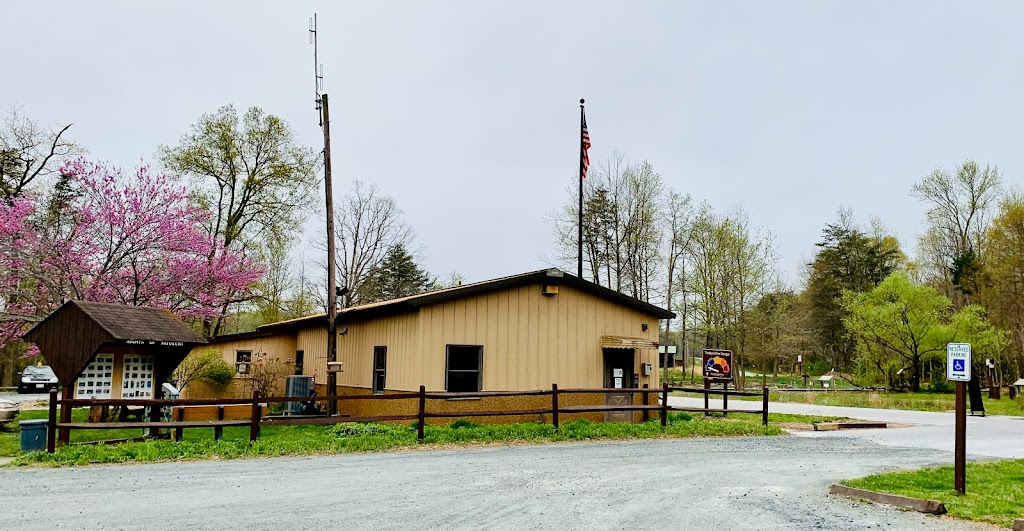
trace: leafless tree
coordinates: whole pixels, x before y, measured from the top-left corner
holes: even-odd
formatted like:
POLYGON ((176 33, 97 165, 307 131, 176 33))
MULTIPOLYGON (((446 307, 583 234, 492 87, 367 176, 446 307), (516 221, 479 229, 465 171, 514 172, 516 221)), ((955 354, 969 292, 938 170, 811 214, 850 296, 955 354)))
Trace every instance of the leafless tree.
POLYGON ((0 197, 8 201, 23 194, 32 183, 56 173, 62 161, 84 153, 83 149, 66 135, 72 126, 71 122, 62 126, 45 127, 27 117, 17 107, 9 111, 0 129, 0 197))
POLYGON ((373 269, 379 265, 391 247, 399 244, 411 249, 413 240, 413 232, 402 218, 402 212, 393 198, 380 192, 375 185, 363 183, 357 180, 353 182, 351 192, 341 199, 341 203, 335 210, 337 225, 336 242, 339 285, 349 289, 341 300, 342 308, 359 304, 359 287, 373 269))

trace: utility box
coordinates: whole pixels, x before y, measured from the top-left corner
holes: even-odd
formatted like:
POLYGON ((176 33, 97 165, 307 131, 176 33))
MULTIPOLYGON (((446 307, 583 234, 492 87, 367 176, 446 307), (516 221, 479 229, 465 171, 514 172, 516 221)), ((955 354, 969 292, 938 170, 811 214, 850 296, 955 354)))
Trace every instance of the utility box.
POLYGON ((46 449, 47 431, 47 425, 48 421, 43 418, 38 420, 30 420, 20 421, 19 425, 21 431, 20 440, 21 452, 42 451, 46 449))
MULTIPOLYGON (((286 376, 286 396, 290 396, 307 397, 311 395, 315 388, 314 380, 313 376, 296 375, 286 376)), ((303 407, 301 402, 284 402, 284 414, 289 415, 301 414, 303 407)))

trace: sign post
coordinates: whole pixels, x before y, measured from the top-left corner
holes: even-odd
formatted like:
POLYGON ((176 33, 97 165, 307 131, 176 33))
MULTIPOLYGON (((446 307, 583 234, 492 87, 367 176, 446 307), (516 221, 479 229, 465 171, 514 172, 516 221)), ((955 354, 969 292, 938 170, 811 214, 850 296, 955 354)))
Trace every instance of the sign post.
POLYGON ((965 494, 966 436, 966 384, 971 378, 971 345, 966 343, 948 343, 947 348, 947 380, 955 382, 956 387, 955 400, 955 439, 954 472, 954 490, 961 495, 965 494))

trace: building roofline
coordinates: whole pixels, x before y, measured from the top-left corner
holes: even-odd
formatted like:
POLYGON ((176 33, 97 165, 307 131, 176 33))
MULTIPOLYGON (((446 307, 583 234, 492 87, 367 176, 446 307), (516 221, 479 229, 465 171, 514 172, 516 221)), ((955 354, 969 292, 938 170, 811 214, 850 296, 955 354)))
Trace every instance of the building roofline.
MULTIPOLYGON (((412 311, 421 306, 490 292, 520 285, 547 280, 556 283, 569 285, 584 291, 656 316, 661 319, 670 319, 675 317, 675 313, 670 311, 556 269, 552 268, 444 289, 411 296, 346 308, 338 311, 339 322, 379 315, 390 315, 412 311)), ((326 312, 257 327, 257 332, 267 332, 284 328, 301 328, 326 319, 326 312)))

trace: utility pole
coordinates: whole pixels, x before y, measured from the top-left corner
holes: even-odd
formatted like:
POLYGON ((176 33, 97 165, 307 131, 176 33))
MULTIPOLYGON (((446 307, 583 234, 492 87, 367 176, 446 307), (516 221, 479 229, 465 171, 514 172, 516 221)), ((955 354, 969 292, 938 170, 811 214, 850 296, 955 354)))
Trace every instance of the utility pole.
POLYGON ((334 399, 337 395, 337 371, 333 363, 337 361, 337 289, 332 175, 330 143, 330 127, 328 94, 321 94, 323 78, 322 67, 318 62, 317 51, 317 36, 316 13, 310 22, 310 41, 314 46, 315 102, 318 111, 324 139, 324 168, 325 190, 328 282, 327 291, 327 406, 328 416, 337 414, 337 403, 334 399))

